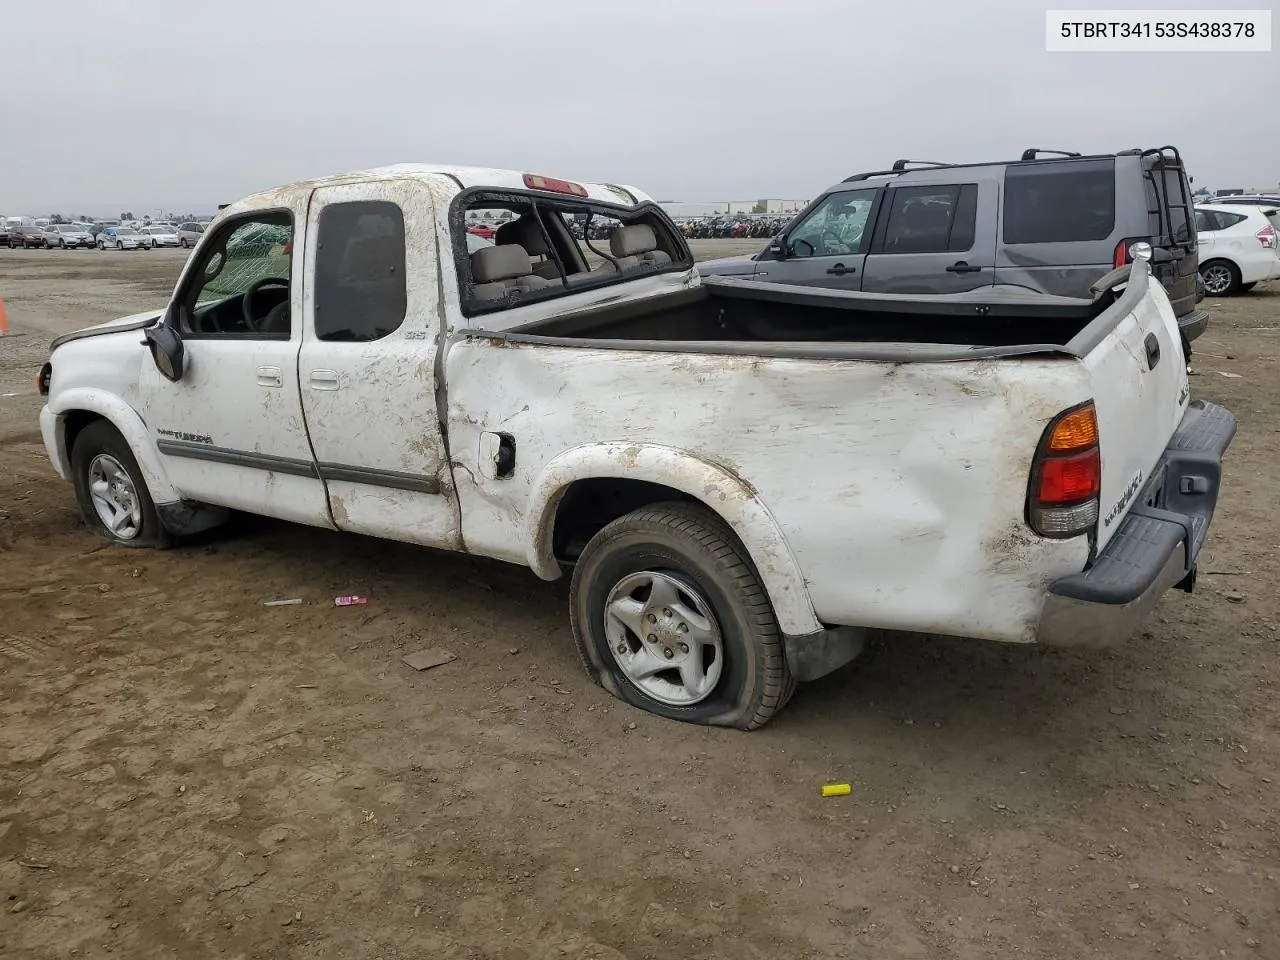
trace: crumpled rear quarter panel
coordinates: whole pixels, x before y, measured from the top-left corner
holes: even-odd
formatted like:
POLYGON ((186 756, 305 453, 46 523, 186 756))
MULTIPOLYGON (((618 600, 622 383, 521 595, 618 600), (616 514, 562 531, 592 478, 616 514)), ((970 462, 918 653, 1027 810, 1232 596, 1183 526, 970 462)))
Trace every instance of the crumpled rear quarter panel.
POLYGON ((1089 396, 1080 363, 1069 358, 902 364, 850 361, 737 357, 505 343, 467 338, 451 345, 446 361, 450 444, 469 550, 519 561, 525 548, 510 539, 521 523, 531 487, 549 459, 575 446, 606 442, 653 443, 678 448, 725 467, 752 486, 777 521, 802 570, 816 612, 823 622, 1019 641, 1031 641, 1047 582, 1084 567, 1089 550, 1085 538, 1056 542, 1034 536, 1023 520, 1030 461, 1048 420, 1089 396), (517 469, 510 480, 489 480, 477 467, 481 431, 507 431, 517 439, 517 469))

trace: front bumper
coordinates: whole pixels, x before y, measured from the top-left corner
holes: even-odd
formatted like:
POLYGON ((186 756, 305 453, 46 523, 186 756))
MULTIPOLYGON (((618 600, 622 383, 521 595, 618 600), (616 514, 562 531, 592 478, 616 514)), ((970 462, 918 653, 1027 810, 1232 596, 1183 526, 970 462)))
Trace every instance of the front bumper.
POLYGON ((1103 647, 1127 640, 1168 588, 1177 586, 1190 592, 1195 583, 1196 561, 1214 513, 1220 488, 1222 456, 1236 433, 1236 417, 1224 407, 1198 400, 1193 401, 1142 491, 1111 540, 1085 571, 1052 582, 1037 628, 1037 640, 1048 645, 1070 647, 1103 647))

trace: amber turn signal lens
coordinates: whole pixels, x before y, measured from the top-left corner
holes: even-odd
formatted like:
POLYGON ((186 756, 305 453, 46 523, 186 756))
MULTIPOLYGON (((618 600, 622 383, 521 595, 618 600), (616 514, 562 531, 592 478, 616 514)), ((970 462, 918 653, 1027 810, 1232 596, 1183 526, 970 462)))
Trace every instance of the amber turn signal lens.
POLYGON ((1063 417, 1054 427, 1048 443, 1048 451, 1056 453, 1085 449, 1098 444, 1098 429, 1094 405, 1090 404, 1063 417))

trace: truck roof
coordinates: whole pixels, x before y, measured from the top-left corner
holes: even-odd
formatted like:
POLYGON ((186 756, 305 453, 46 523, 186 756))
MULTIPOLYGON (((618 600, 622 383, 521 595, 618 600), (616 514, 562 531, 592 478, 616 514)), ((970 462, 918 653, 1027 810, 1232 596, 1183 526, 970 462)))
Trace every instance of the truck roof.
MULTIPOLYGON (((530 190, 524 178, 531 175, 551 180, 553 175, 476 166, 424 163, 401 163, 296 182, 260 192, 227 206, 227 210, 237 211, 245 206, 254 207, 258 198, 263 198, 285 187, 315 187, 391 177, 404 178, 424 178, 446 177, 454 181, 460 190, 475 188, 495 188, 501 190, 530 190)), ((652 200, 650 196, 632 186, 626 185, 573 180, 568 182, 586 189, 586 199, 624 206, 635 206, 652 200)))

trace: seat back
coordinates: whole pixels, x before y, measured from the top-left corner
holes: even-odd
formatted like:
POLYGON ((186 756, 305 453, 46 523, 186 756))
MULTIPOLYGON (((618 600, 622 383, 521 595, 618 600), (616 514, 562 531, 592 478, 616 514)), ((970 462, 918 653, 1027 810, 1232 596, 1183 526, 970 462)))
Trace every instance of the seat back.
POLYGON ((524 247, 515 242, 480 249, 470 256, 470 262, 473 285, 473 296, 479 300, 501 299, 513 292, 523 292, 555 286, 555 282, 533 275, 531 259, 524 247))
POLYGON ((610 238, 610 251, 617 262, 617 269, 626 270, 643 264, 655 267, 663 266, 671 263, 671 257, 660 249, 654 228, 646 224, 634 224, 617 229, 610 238))

